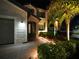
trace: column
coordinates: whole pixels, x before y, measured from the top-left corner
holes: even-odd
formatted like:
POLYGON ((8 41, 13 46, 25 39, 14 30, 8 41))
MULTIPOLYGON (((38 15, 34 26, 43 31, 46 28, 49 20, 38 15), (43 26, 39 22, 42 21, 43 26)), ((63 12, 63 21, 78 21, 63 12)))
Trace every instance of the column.
POLYGON ((70 25, 68 21, 67 26, 67 39, 69 42, 70 38, 70 25))

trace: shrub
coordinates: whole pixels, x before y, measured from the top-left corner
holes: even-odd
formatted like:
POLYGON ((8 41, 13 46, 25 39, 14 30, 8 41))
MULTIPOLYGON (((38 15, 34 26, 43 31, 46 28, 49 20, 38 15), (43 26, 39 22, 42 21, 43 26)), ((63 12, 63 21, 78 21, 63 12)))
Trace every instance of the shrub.
POLYGON ((40 32, 39 36, 51 38, 53 38, 54 34, 53 31, 49 31, 51 32, 40 32))
POLYGON ((67 58, 71 58, 73 56, 74 52, 74 48, 72 47, 74 47, 74 43, 70 41, 65 41, 57 43, 57 45, 61 45, 64 49, 65 47, 65 50, 67 58))
POLYGON ((79 46, 79 40, 75 39, 73 39, 69 40, 79 46))
POLYGON ((50 44, 43 44, 38 47, 38 55, 39 59, 62 59, 71 58, 73 55, 74 54, 73 49, 73 43, 68 41, 65 41, 61 42, 57 42, 57 44, 56 45, 50 44))
POLYGON ((39 55, 38 54, 39 59, 66 59, 65 49, 61 46, 49 44, 42 44, 44 45, 40 45, 38 48, 38 53, 39 55))
POLYGON ((40 32, 39 36, 46 37, 47 36, 47 32, 40 32))
POLYGON ((52 31, 48 32, 47 33, 47 37, 49 38, 53 38, 54 34, 54 32, 52 31))

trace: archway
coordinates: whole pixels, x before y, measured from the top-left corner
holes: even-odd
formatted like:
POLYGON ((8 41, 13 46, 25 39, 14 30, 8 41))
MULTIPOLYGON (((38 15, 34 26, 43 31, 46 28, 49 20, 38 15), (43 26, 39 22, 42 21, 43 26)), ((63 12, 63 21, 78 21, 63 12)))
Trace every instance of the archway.
POLYGON ((30 15, 28 19, 28 23, 27 26, 28 32, 29 32, 27 36, 28 36, 28 41, 35 41, 38 36, 38 24, 40 20, 40 19, 34 16, 35 15, 30 15), (29 28, 29 26, 30 26, 30 27, 29 28))
POLYGON ((67 38, 67 34, 66 25, 66 21, 64 20, 61 25, 60 29, 58 31, 58 35, 59 35, 58 39, 63 40, 65 40, 67 38), (61 39, 61 37, 62 37, 62 38, 61 39))
POLYGON ((60 30, 61 30, 62 35, 66 36, 66 24, 65 19, 62 23, 60 30))
POLYGON ((71 19, 70 24, 70 37, 73 38, 79 38, 79 14, 76 15, 71 19))
POLYGON ((28 34, 28 41, 34 41, 36 37, 36 23, 34 22, 30 22, 32 21, 28 22, 27 26, 28 34))

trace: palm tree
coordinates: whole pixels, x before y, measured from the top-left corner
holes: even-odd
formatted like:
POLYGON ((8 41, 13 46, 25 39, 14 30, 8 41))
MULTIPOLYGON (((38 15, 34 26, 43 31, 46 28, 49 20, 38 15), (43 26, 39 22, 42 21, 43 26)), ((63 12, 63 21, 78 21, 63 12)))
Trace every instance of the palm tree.
POLYGON ((79 13, 79 0, 53 0, 50 5, 48 12, 49 26, 50 24, 54 24, 54 23, 57 18, 59 22, 59 26, 61 26, 62 23, 65 19, 66 23, 66 27, 67 25, 66 29, 67 27, 67 40, 70 40, 69 35, 70 31, 69 33, 70 29, 70 24, 69 26, 71 18, 72 17, 76 14, 79 13))

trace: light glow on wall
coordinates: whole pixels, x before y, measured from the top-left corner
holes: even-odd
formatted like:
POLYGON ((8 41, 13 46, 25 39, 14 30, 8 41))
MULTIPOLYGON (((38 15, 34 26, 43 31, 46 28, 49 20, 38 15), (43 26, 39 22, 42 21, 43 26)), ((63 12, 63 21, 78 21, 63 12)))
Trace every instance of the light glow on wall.
POLYGON ((19 22, 18 27, 21 29, 25 29, 26 27, 26 26, 25 22, 19 22))
POLYGON ((57 19, 54 23, 54 27, 55 27, 57 31, 58 29, 58 24, 59 26, 57 19))

